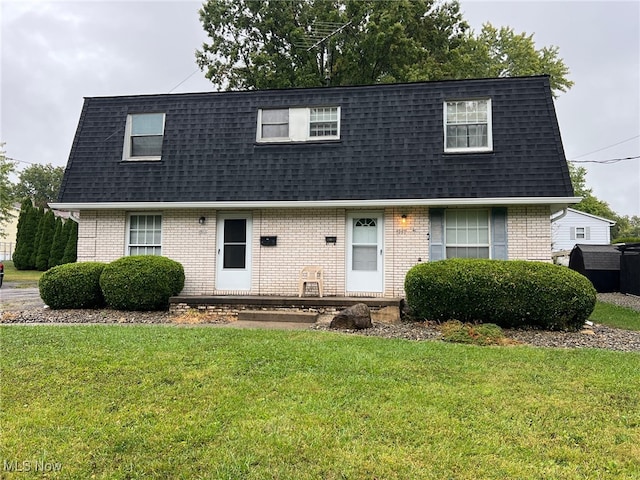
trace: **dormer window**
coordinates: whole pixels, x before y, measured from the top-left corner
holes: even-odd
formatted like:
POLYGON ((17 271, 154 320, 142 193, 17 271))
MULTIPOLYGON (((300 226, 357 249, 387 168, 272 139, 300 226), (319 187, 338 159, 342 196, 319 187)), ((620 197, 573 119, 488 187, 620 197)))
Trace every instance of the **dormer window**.
POLYGON ((256 141, 260 143, 279 142, 305 142, 331 140, 340 140, 340 107, 334 106, 324 106, 321 107, 264 108, 258 110, 256 141))
POLYGON ((309 137, 338 137, 338 107, 319 107, 319 108, 310 108, 309 137))
POLYGON ((265 109, 261 111, 261 139, 282 139, 287 140, 289 136, 289 109, 265 109))
POLYGON ((161 160, 165 118, 165 113, 145 113, 143 114, 131 114, 127 116, 127 120, 124 149, 123 150, 123 160, 161 160))
POLYGON ((481 99, 479 100, 470 100, 448 101, 444 103, 444 152, 479 152, 492 151, 491 99, 481 99))

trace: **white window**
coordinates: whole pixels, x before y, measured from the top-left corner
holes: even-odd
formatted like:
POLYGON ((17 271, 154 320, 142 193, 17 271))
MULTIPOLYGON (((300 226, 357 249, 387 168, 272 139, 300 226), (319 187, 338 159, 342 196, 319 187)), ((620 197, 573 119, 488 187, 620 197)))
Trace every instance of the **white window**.
POLYGON ((162 231, 162 215, 158 214, 149 214, 144 213, 140 214, 129 214, 128 240, 127 245, 128 255, 161 255, 162 231))
POLYGON ((310 109, 309 136, 312 137, 338 137, 338 111, 337 107, 317 107, 310 109))
POLYGON ((490 258, 489 214, 489 210, 478 210, 448 209, 445 214, 445 236, 446 258, 490 258))
POLYGON ((570 240, 591 240, 590 227, 570 227, 570 240))
POLYGON ((467 152, 492 151, 492 145, 491 101, 487 99, 476 100, 447 101, 444 105, 444 138, 445 152, 467 152))
POLYGON ((340 136, 340 107, 334 106, 326 106, 322 107, 303 107, 271 109, 258 109, 257 131, 256 138, 257 142, 302 142, 324 140, 338 140, 340 136))
POLYGON ((288 139, 289 135, 289 109, 264 109, 261 113, 260 135, 262 139, 288 139))
POLYGON ((123 160, 161 160, 165 118, 165 113, 145 113, 143 114, 130 114, 127 118, 125 141, 123 152, 123 160))

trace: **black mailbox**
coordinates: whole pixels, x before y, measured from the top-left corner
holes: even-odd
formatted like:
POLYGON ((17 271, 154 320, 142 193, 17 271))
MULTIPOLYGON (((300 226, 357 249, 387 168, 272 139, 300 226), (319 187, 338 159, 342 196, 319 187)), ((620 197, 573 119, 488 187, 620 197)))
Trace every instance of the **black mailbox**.
POLYGON ((261 246, 276 246, 277 244, 277 236, 261 236, 260 238, 260 242, 261 246))
POLYGON ((337 237, 335 236, 326 236, 325 238, 325 242, 328 244, 336 244, 337 242, 337 237))

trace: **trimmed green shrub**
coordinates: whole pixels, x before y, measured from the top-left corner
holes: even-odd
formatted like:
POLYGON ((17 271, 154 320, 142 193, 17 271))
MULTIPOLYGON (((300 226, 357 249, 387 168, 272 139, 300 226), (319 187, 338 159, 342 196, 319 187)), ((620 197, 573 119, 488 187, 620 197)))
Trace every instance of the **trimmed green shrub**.
POLYGON ((96 308, 104 306, 104 300, 99 283, 100 276, 106 264, 98 262, 84 262, 56 266, 48 270, 39 279, 39 289, 41 298, 50 308, 55 309, 96 308))
POLYGON ((159 310, 167 308, 169 297, 176 295, 183 289, 185 277, 183 268, 181 264, 166 257, 147 255, 122 257, 109 264, 102 273, 100 280, 100 284, 106 302, 109 307, 120 310, 159 310))
POLYGON ((449 259, 441 261, 419 264, 410 269, 405 279, 405 289, 407 302, 414 316, 430 320, 445 321, 454 319, 472 323, 494 323, 503 327, 529 326, 553 330, 579 330, 594 309, 596 301, 596 290, 587 278, 568 268, 540 262, 470 259, 449 259))

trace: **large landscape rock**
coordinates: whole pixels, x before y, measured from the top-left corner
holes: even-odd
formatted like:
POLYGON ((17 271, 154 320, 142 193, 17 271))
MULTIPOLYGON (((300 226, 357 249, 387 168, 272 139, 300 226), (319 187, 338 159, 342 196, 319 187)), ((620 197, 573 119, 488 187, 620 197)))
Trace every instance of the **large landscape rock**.
POLYGON ((343 310, 336 315, 335 315, 330 324, 330 328, 341 329, 348 329, 348 330, 372 328, 371 315, 369 308, 365 303, 358 303, 343 310))

